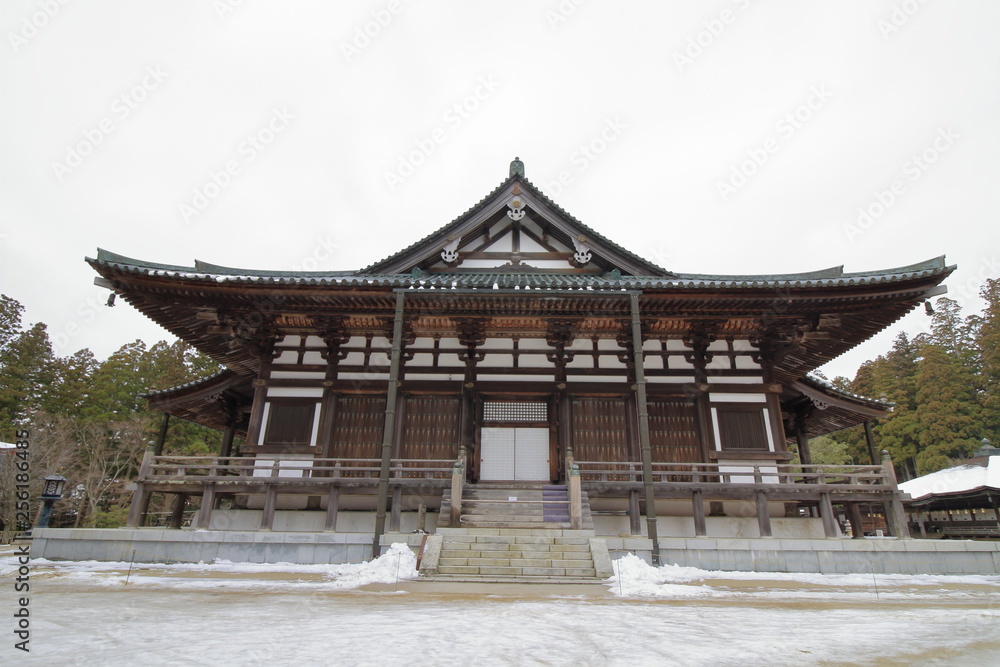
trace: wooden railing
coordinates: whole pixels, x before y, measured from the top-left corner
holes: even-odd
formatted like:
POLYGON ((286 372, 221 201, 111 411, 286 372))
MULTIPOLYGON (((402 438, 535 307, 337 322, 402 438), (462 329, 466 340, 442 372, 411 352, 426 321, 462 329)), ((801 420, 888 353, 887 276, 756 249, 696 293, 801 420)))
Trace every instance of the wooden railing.
MULTIPOLYGON (((652 463, 652 483, 659 485, 700 486, 713 483, 737 485, 750 484, 771 486, 778 485, 833 485, 854 490, 872 490, 873 486, 885 488, 895 488, 894 481, 888 479, 883 466, 805 465, 742 462, 737 464, 697 463, 652 463)), ((643 483, 642 465, 638 462, 620 462, 574 461, 579 466, 582 483, 600 482, 607 483, 622 482, 643 483)))
MULTIPOLYGON (((235 481, 239 479, 276 479, 324 481, 334 479, 378 479, 380 472, 380 459, 318 458, 299 460, 275 459, 264 457, 217 457, 155 456, 145 463, 139 482, 190 481, 235 481)), ((451 459, 393 459, 390 464, 390 478, 395 479, 451 479, 455 461, 451 459)))

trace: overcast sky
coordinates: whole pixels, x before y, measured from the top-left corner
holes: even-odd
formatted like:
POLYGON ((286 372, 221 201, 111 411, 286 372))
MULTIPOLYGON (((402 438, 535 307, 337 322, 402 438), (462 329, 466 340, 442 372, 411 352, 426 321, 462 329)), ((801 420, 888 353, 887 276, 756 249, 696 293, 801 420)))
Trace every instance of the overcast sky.
MULTIPOLYGON (((1000 277, 1000 165, 1000 2, 882 1, 825 2, 734 0, 707 2, 548 1, 446 2, 431 0, 356 2, 233 0, 112 1, 2 0, 0 24, 0 289, 26 306, 26 322, 45 321, 60 356, 88 346, 101 358, 138 337, 150 344, 168 335, 123 302, 111 309, 84 260, 99 248, 154 262, 191 265, 194 259, 247 268, 338 270, 360 268, 411 243, 460 215, 507 177, 509 161, 519 155, 530 180, 585 224, 669 270, 702 274, 802 272, 844 264, 847 271, 890 268, 942 255, 960 267, 947 284, 968 313, 979 311, 978 287, 986 277, 1000 277)), ((887 332, 823 368, 827 374, 852 376, 860 363, 887 350, 897 330, 925 331, 928 321, 921 308, 887 332)))

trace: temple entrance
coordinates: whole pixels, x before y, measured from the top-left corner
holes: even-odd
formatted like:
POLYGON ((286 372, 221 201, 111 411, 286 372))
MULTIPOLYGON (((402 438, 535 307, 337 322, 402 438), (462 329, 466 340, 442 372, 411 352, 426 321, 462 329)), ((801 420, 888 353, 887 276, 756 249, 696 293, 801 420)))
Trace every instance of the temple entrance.
POLYGON ((549 453, 549 429, 542 428, 483 427, 481 434, 481 469, 480 480, 485 481, 548 481, 550 476, 549 453))
POLYGON ((547 423, 549 406, 543 402, 513 401, 486 401, 483 405, 483 418, 480 433, 480 481, 549 481, 551 477, 550 454, 550 431, 547 423))

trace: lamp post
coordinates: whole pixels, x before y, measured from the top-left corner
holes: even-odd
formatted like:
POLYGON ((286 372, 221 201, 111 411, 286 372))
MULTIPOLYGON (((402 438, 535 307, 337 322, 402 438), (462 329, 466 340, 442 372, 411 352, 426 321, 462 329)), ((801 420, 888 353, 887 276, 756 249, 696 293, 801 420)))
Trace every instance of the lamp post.
POLYGON ((44 478, 44 485, 40 498, 43 502, 43 506, 37 527, 42 528, 47 528, 54 502, 62 498, 64 487, 67 479, 59 474, 54 474, 44 478))

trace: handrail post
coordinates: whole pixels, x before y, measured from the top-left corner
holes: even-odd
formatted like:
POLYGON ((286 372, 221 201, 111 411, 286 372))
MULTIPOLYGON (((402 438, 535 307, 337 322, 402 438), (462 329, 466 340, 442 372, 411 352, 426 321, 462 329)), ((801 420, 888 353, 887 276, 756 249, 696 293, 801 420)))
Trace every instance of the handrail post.
POLYGON ((466 453, 463 448, 453 466, 452 472, 451 489, 450 526, 455 527, 459 527, 462 505, 462 499, 464 488, 466 453))
POLYGON ((909 539, 910 535, 905 513, 900 497, 901 493, 898 488, 894 467, 888 451, 882 450, 882 465, 884 477, 891 494, 886 513, 892 534, 899 539, 909 539))
POLYGON ((582 529, 582 492, 579 465, 572 462, 569 474, 570 516, 572 529, 582 529))
POLYGON ((145 489, 145 481, 149 475, 154 455, 154 451, 152 447, 147 447, 144 453, 139 472, 139 476, 133 496, 126 524, 129 527, 139 527, 143 525, 148 508, 148 503, 150 495, 145 489))

